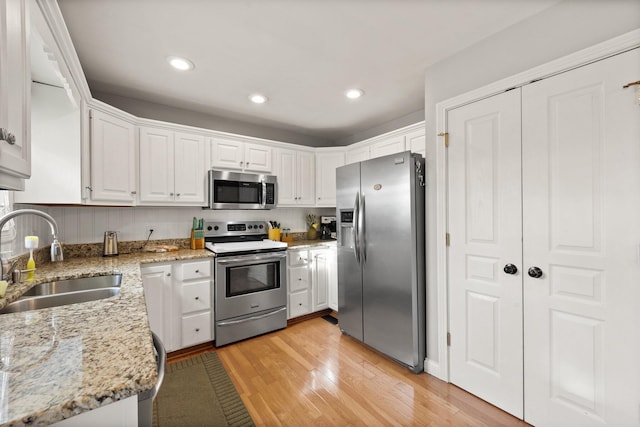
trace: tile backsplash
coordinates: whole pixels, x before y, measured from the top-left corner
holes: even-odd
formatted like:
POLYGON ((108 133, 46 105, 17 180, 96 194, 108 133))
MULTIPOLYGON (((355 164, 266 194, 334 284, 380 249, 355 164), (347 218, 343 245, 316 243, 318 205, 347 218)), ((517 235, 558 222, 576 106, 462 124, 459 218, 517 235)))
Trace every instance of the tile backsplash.
MULTIPOLYGON (((56 221, 59 228, 58 240, 64 244, 93 243, 103 243, 104 232, 108 230, 118 231, 118 241, 146 240, 150 228, 154 229, 151 240, 183 238, 189 237, 193 217, 202 218, 206 221, 250 220, 274 220, 280 222, 282 227, 288 227, 294 232, 301 232, 306 230, 305 214, 312 213, 319 215, 335 215, 335 208, 310 208, 286 207, 267 211, 259 210, 206 210, 196 207, 103 207, 81 206, 48 206, 16 204, 14 210, 27 208, 40 210, 49 213, 56 221)), ((15 219, 16 236, 12 239, 3 237, 1 251, 3 257, 10 257, 26 252, 24 248, 24 237, 28 235, 37 235, 40 239, 40 247, 48 246, 52 243, 51 230, 48 224, 41 218, 31 215, 25 215, 15 219)))

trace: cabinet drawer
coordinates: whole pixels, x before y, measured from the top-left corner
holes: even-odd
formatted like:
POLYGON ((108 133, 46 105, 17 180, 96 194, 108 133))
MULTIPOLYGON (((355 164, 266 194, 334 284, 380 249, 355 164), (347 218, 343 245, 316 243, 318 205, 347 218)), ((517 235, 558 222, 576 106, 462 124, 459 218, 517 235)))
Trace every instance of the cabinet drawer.
POLYGON ((288 260, 288 266, 300 266, 308 264, 308 253, 305 249, 304 251, 289 251, 287 256, 288 260))
POLYGON ((206 312, 204 313, 182 317, 182 334, 181 347, 183 348, 209 341, 212 341, 212 329, 211 312, 206 312))
POLYGON ((179 266, 179 280, 188 280, 202 278, 207 278, 211 276, 211 262, 208 260, 204 261, 201 261, 184 263, 179 266))
POLYGON ((310 312, 310 295, 308 291, 302 291, 289 295, 289 318, 292 318, 307 314, 310 312))
POLYGON ((308 289, 309 285, 309 271, 306 266, 304 267, 289 268, 289 291, 294 292, 308 289))
POLYGON ((211 309, 211 282, 207 280, 191 283, 187 283, 181 284, 182 288, 182 299, 181 297, 182 314, 185 314, 198 311, 211 309))

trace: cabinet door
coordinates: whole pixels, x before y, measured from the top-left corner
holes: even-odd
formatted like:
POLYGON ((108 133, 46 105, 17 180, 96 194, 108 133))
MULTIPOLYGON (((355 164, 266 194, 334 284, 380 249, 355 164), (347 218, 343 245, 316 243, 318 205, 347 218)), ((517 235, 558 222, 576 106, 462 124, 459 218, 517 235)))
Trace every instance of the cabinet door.
POLYGON ((312 282, 312 295, 313 299, 312 304, 312 311, 318 311, 328 308, 329 267, 329 249, 322 249, 324 250, 313 251, 312 254, 313 265, 312 282))
POLYGON ((289 270, 289 282, 288 280, 289 291, 293 293, 294 292, 307 289, 309 288, 309 271, 307 266, 303 266, 299 267, 290 267, 289 270))
POLYGON ((172 301, 171 297, 172 291, 171 265, 149 265, 140 267, 148 318, 151 330, 156 333, 164 344, 168 352, 176 349, 173 342, 171 326, 171 309, 172 301))
POLYGON ((296 188, 296 152, 292 150, 278 150, 278 170, 277 174, 278 190, 278 205, 295 205, 297 201, 296 188))
POLYGON ((174 197, 174 149, 173 132, 165 130, 145 127, 140 127, 140 202, 155 202, 168 203, 173 201, 174 197))
POLYGON ((289 314, 288 318, 294 318, 311 312, 310 299, 310 295, 308 290, 304 290, 289 295, 289 314))
POLYGON ((125 204, 134 204, 136 197, 135 128, 133 124, 119 118, 92 109, 90 113, 91 139, 91 200, 113 202, 125 204))
POLYGON ((242 142, 228 139, 218 138, 213 138, 211 158, 211 167, 222 169, 234 169, 239 170, 243 169, 244 163, 244 147, 242 142))
POLYGON ((184 348, 209 341, 213 340, 212 329, 212 320, 211 311, 201 313, 182 317, 181 330, 181 335, 180 348, 184 348))
POLYGON ((315 205, 315 157, 314 153, 306 152, 297 152, 297 177, 296 181, 297 189, 297 204, 308 205, 315 205))
POLYGON ((272 148, 263 145, 250 143, 244 143, 244 169, 248 171, 252 171, 270 173, 272 172, 272 148))
POLYGON ((355 163, 366 160, 370 159, 370 151, 369 146, 363 146, 365 147, 360 147, 352 149, 348 149, 346 153, 346 163, 349 164, 355 163))
POLYGON ((322 152, 316 153, 316 206, 336 206, 336 168, 345 165, 345 155, 343 151, 338 151, 334 152, 322 152))
POLYGON ((205 205, 205 191, 207 168, 205 154, 205 142, 202 136, 185 133, 174 133, 174 165, 175 169, 174 176, 175 202, 203 206, 205 205))
POLYGON ((201 281, 186 283, 182 283, 181 302, 181 314, 187 314, 205 310, 209 311, 211 307, 211 280, 204 280, 206 281, 201 281))
POLYGON ((375 158, 385 156, 390 154, 399 153, 405 151, 405 140, 403 135, 400 135, 377 142, 373 144, 370 148, 371 158, 375 158))
MULTIPOLYGON (((0 0, 0 126, 7 134, 4 139, 0 141, 0 171, 17 177, 28 178, 31 172, 30 153, 30 99, 31 77, 29 57, 29 35, 30 29, 28 15, 28 4, 23 0, 0 0)), ((10 186, 19 189, 24 189, 24 182, 15 179, 15 185, 10 186)))

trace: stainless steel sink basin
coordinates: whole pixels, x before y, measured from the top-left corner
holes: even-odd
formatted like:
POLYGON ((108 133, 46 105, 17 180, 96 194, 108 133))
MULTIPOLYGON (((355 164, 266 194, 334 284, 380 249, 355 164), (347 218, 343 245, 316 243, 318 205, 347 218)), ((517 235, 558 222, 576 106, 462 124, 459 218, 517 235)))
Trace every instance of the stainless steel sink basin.
POLYGON ((17 300, 9 304, 4 309, 0 310, 0 314, 26 311, 98 300, 114 296, 119 294, 122 278, 122 274, 111 274, 113 275, 100 276, 75 279, 61 280, 53 282, 38 284, 25 293, 17 300))

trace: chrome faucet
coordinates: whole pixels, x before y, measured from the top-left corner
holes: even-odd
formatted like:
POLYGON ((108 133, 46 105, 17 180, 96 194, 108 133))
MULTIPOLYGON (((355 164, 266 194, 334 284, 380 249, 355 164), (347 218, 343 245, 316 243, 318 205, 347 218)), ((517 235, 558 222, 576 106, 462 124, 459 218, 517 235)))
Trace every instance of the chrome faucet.
MULTIPOLYGON (((35 209, 22 209, 10 212, 1 217, 0 218, 0 249, 1 247, 1 231, 5 224, 10 220, 16 217, 29 214, 39 216, 46 220, 49 223, 53 237, 53 241, 51 245, 51 262, 61 261, 64 259, 62 247, 60 243, 57 239, 58 231, 58 227, 56 222, 53 217, 46 213, 35 209)), ((2 267, 2 275, 5 276, 11 267, 6 257, 1 259, 2 267)))

